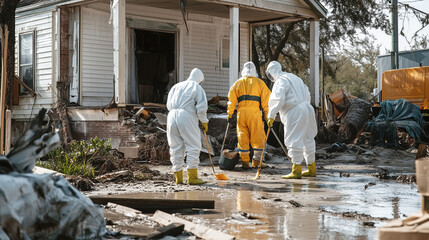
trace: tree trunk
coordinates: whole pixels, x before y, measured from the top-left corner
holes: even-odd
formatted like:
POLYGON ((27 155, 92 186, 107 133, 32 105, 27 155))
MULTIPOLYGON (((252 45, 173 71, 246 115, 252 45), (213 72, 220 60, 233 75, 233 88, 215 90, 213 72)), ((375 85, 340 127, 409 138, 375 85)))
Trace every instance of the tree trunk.
MULTIPOLYGON (((5 109, 10 109, 12 104, 12 84, 14 79, 15 67, 15 11, 20 0, 0 0, 0 25, 2 37, 1 39, 5 39, 5 27, 8 26, 9 35, 7 44, 8 46, 6 64, 6 90, 5 105, 5 109)), ((0 66, 0 73, 2 68, 4 66, 0 66)), ((1 48, 0 53, 1 53, 1 48)))
POLYGON ((294 22, 289 24, 288 28, 287 28, 283 38, 281 40, 276 48, 276 49, 274 53, 270 58, 270 61, 277 61, 279 57, 279 56, 286 44, 289 38, 291 32, 294 28, 298 22, 294 22))
MULTIPOLYGON (((265 55, 268 62, 273 61, 278 61, 279 57, 287 42, 292 31, 295 27, 299 21, 298 22, 294 22, 289 24, 282 39, 281 39, 279 43, 275 48, 274 53, 271 46, 271 29, 272 31, 271 25, 269 25, 265 26, 266 30, 266 41, 265 45, 267 46, 265 55)), ((266 67, 263 63, 267 63, 266 61, 262 62, 262 66, 261 66, 261 62, 257 50, 254 36, 254 32, 252 30, 252 60, 255 65, 256 68, 259 76, 262 77, 261 72, 261 67, 266 67)), ((268 87, 271 84, 267 83, 268 87)))

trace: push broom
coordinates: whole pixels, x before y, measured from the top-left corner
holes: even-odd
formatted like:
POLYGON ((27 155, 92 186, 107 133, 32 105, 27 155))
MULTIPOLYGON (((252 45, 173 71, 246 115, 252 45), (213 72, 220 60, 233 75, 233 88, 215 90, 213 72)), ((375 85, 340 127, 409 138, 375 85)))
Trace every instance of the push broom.
POLYGON ((204 130, 205 140, 206 138, 206 143, 208 151, 208 153, 210 160, 213 172, 213 173, 218 180, 229 180, 229 179, 224 173, 216 174, 214 168, 213 162, 211 157, 210 148, 209 143, 208 145, 208 140, 206 132, 204 130))

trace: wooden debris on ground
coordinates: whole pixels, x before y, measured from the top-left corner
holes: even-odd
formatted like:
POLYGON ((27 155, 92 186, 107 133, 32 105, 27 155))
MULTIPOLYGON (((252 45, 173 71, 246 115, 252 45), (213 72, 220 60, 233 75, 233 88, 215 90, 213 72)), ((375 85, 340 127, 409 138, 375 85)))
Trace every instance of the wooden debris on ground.
POLYGON ((158 210, 155 213, 152 218, 155 221, 163 225, 168 225, 172 223, 180 223, 185 225, 185 230, 194 234, 198 237, 209 240, 231 240, 236 238, 231 235, 225 233, 218 230, 212 229, 200 224, 196 224, 181 218, 172 215, 158 210))
POLYGON ((128 194, 124 194, 120 195, 94 196, 88 196, 94 203, 105 205, 109 203, 109 202, 119 204, 131 208, 139 210, 143 212, 154 212, 160 209, 164 210, 181 209, 199 208, 206 209, 214 209, 215 205, 215 200, 197 200, 175 199, 152 199, 142 198, 138 195, 128 194))

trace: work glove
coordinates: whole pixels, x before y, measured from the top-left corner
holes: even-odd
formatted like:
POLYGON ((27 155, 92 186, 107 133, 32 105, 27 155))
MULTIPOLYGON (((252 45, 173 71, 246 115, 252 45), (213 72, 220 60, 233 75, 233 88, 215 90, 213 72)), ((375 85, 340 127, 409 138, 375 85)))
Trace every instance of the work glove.
POLYGON ((206 133, 208 130, 208 122, 204 123, 202 123, 202 125, 204 133, 206 133))
POLYGON ((269 118, 267 122, 267 126, 270 128, 274 127, 273 126, 274 120, 273 118, 269 118))
POLYGON ((228 114, 227 121, 227 122, 231 122, 230 121, 232 117, 232 115, 228 114))

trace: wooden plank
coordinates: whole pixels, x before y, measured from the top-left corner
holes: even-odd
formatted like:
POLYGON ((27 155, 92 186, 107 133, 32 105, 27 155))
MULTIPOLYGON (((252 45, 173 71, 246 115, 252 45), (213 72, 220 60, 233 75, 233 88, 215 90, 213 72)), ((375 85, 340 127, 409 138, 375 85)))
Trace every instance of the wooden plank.
POLYGON ((4 43, 2 51, 3 57, 3 62, 1 88, 1 110, 0 108, 1 114, 1 118, 0 123, 1 121, 0 128, 0 154, 4 154, 4 134, 5 128, 4 124, 5 120, 5 99, 6 91, 7 71, 7 65, 8 51, 7 53, 8 47, 8 36, 9 34, 8 27, 6 24, 5 29, 5 34, 4 43))
POLYGON ((6 123, 5 124, 5 154, 6 154, 10 151, 11 143, 11 119, 12 113, 11 115, 11 110, 7 109, 6 111, 5 118, 6 123))
POLYGON ((163 225, 168 225, 172 223, 180 223, 185 225, 185 230, 192 233, 198 237, 209 240, 231 240, 236 238, 233 236, 217 230, 215 230, 200 224, 196 224, 186 220, 169 214, 158 210, 155 213, 152 218, 155 221, 163 225))
POLYGON ((108 196, 92 196, 88 197, 93 201, 93 203, 105 205, 109 202, 121 205, 142 211, 143 212, 154 212, 159 209, 166 210, 178 209, 195 208, 210 209, 214 209, 215 205, 215 200, 196 200, 174 199, 151 199, 139 198, 135 196, 125 195, 110 195, 108 196))
POLYGON ((114 210, 108 209, 102 209, 107 223, 106 225, 113 227, 115 231, 119 231, 123 234, 125 239, 147 239, 147 236, 153 233, 157 233, 157 231, 150 226, 146 224, 139 224, 139 221, 135 222, 131 220, 131 218, 125 215, 114 210))
POLYGON ((125 216, 134 218, 137 217, 138 214, 141 214, 141 211, 131 208, 117 204, 108 202, 107 207, 109 209, 125 215, 125 216))
POLYGON ((154 233, 153 233, 146 237, 149 239, 159 239, 165 236, 176 236, 181 235, 184 229, 184 224, 178 223, 172 223, 168 225, 160 228, 154 233))
MULTIPOLYGON (((38 95, 29 87, 20 79, 19 78, 18 76, 14 75, 14 84, 15 82, 21 85, 34 97, 35 97, 38 95)), ((18 97, 19 95, 19 88, 18 90, 18 97)), ((18 98, 18 102, 19 104, 19 100, 18 98)))

